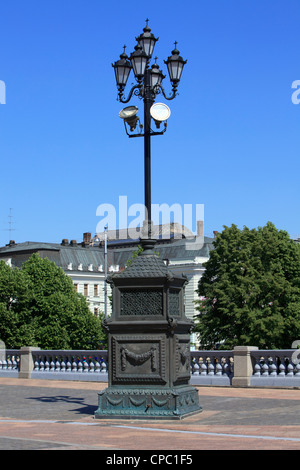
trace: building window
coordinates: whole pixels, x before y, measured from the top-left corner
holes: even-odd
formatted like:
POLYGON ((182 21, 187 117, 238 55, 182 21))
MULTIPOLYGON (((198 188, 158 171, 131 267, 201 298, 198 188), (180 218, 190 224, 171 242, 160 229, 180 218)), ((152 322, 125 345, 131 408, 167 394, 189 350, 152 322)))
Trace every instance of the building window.
POLYGON ((75 282, 74 287, 76 292, 78 292, 78 284, 76 283, 75 282))
POLYGON ((94 296, 98 296, 99 295, 98 286, 99 288, 98 284, 94 284, 94 296))
POLYGON ((88 296, 88 284, 84 284, 84 295, 87 296, 88 296))

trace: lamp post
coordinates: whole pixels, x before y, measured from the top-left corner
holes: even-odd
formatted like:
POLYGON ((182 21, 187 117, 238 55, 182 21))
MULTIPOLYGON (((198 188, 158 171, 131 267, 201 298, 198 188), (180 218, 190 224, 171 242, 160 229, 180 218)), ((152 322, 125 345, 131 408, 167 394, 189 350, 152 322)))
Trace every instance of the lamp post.
POLYGON ((118 91, 118 100, 122 103, 128 103, 134 95, 143 100, 144 106, 144 125, 139 125, 143 132, 135 132, 137 123, 139 119, 136 115, 137 108, 129 110, 121 115, 124 120, 125 129, 129 137, 144 137, 144 182, 145 220, 144 224, 147 238, 151 238, 151 140, 151 136, 156 135, 162 135, 166 130, 166 123, 163 131, 153 131, 151 127, 151 106, 153 105, 158 94, 162 94, 166 100, 173 100, 177 94, 177 89, 184 66, 187 61, 183 60, 177 48, 177 42, 175 42, 175 47, 172 51, 172 55, 165 61, 172 86, 172 92, 168 97, 161 83, 166 77, 160 69, 155 59, 155 63, 150 67, 150 63, 153 53, 155 45, 158 40, 151 32, 147 18, 146 25, 142 34, 136 38, 137 44, 133 53, 132 52, 129 58, 125 51, 126 45, 118 61, 113 64, 118 91), (137 83, 133 86, 125 98, 124 92, 132 69, 137 83), (126 122, 130 127, 130 134, 126 128, 126 122))
POLYGON ((104 255, 105 267, 104 271, 105 273, 104 292, 104 305, 105 303, 104 316, 106 320, 107 318, 107 272, 108 268, 107 257, 107 226, 104 227, 105 232, 104 249, 104 255))
POLYGON ((171 56, 166 61, 172 85, 172 94, 167 97, 161 83, 164 77, 156 62, 150 68, 149 64, 157 38, 152 33, 147 23, 143 33, 137 39, 137 44, 129 59, 124 51, 114 65, 119 92, 118 97, 123 104, 129 102, 133 94, 144 100, 144 119, 143 132, 135 132, 139 120, 136 106, 130 106, 122 110, 119 115, 124 119, 124 125, 130 127, 130 132, 126 131, 130 137, 144 137, 145 168, 145 215, 144 234, 142 242, 143 250, 124 271, 110 275, 108 281, 112 287, 112 313, 110 318, 105 318, 102 324, 108 335, 108 387, 98 393, 98 407, 94 418, 179 419, 201 411, 197 389, 190 385, 190 335, 193 322, 186 317, 184 309, 184 288, 188 279, 184 276, 174 274, 153 249, 155 241, 151 236, 150 140, 153 135, 163 134, 166 128, 162 131, 153 131, 150 126, 152 117, 158 129, 168 114, 154 112, 153 108, 156 96, 161 92, 168 101, 177 95, 177 88, 185 61, 179 55, 176 44, 171 56), (131 69, 133 69, 137 84, 132 87, 127 98, 124 98, 124 91, 131 69))

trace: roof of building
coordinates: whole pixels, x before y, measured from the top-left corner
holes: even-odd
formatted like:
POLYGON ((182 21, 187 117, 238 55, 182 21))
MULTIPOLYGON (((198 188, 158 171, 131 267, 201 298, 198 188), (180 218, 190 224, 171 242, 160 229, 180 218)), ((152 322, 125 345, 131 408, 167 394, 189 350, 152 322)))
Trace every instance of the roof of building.
MULTIPOLYGON (((158 242, 154 249, 162 260, 177 261, 184 260, 189 261, 187 260, 194 261, 196 257, 209 258, 209 253, 213 248, 212 243, 214 238, 204 237, 203 242, 196 239, 190 240, 174 240, 168 243, 160 243, 158 242)), ((114 251, 114 263, 120 266, 124 266, 137 248, 128 248, 116 248, 114 251)))
MULTIPOLYGON (((85 271, 92 270, 88 268, 93 266, 93 270, 97 271, 99 266, 104 265, 104 255, 103 248, 90 246, 84 247, 80 245, 74 246, 69 245, 65 246, 60 244, 31 242, 25 242, 0 248, 0 259, 6 257, 12 257, 12 264, 17 267, 20 267, 25 260, 33 253, 38 253, 43 258, 47 257, 50 261, 54 261, 59 266, 64 269, 68 269, 77 270, 79 266, 81 270, 85 271)), ((108 260, 109 264, 113 264, 113 253, 108 253, 108 260)))
MULTIPOLYGON (((105 261, 103 245, 94 246, 87 244, 77 244, 33 242, 13 243, 0 248, 0 259, 12 258, 12 266, 20 267, 29 256, 34 253, 39 253, 42 258, 47 257, 50 261, 54 261, 57 265, 66 270, 76 270, 89 271, 98 271, 100 266, 104 266, 105 261)), ((155 246, 155 251, 159 256, 159 265, 153 265, 154 272, 162 268, 163 260, 176 261, 182 260, 193 261, 197 257, 203 257, 208 258, 210 250, 213 248, 213 238, 204 237, 201 244, 196 238, 192 240, 185 239, 164 241, 158 240, 155 246)), ((125 267, 128 260, 137 249, 138 241, 134 244, 130 246, 121 242, 112 246, 108 246, 108 266, 119 266, 121 270, 125 267)))

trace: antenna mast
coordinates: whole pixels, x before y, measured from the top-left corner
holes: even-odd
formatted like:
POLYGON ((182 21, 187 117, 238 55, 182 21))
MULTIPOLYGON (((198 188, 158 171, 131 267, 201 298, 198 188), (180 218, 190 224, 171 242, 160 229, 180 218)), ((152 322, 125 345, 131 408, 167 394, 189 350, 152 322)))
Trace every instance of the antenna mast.
POLYGON ((10 211, 8 216, 9 222, 8 221, 9 228, 5 230, 9 231, 9 240, 13 239, 12 238, 12 233, 10 233, 16 229, 12 228, 13 223, 12 220, 13 219, 12 212, 12 208, 10 208, 10 211))

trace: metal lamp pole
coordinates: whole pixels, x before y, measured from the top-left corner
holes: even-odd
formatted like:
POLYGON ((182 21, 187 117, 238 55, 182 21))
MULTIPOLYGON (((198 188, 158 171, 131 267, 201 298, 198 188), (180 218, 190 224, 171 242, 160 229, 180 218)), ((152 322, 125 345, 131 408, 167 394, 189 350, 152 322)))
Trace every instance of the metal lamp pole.
MULTIPOLYGON (((156 96, 161 93, 166 100, 173 100, 177 94, 177 89, 185 63, 187 62, 180 56, 177 47, 177 41, 171 56, 164 62, 167 66, 172 87, 171 96, 167 96, 161 83, 165 77, 156 62, 152 65, 151 70, 149 67, 155 44, 158 39, 154 37, 148 25, 148 18, 142 34, 137 38, 137 44, 134 51, 129 58, 125 52, 126 45, 124 48, 124 52, 120 55, 120 59, 113 64, 118 90, 118 100, 123 103, 128 103, 134 95, 143 100, 144 104, 144 126, 140 125, 140 131, 135 132, 139 119, 136 115, 137 109, 122 115, 127 135, 130 137, 144 137, 144 173, 145 195, 145 221, 148 239, 151 237, 151 136, 156 135, 162 135, 166 130, 166 122, 163 131, 153 131, 151 128, 151 115, 150 110, 155 101, 156 96), (132 87, 126 99, 124 96, 124 91, 132 68, 137 84, 132 87), (130 133, 127 131, 126 124, 130 127, 130 133)), ((128 110, 129 107, 123 110, 128 110)))
POLYGON ((107 318, 107 276, 107 270, 108 266, 107 259, 107 226, 105 226, 104 231, 105 229, 105 233, 104 252, 104 256, 105 266, 104 270, 105 274, 104 291, 104 316, 106 320, 107 318))
POLYGON ((151 120, 150 109, 154 101, 151 90, 150 79, 150 72, 147 68, 145 72, 144 83, 145 88, 144 105, 144 188, 145 194, 144 198, 145 202, 145 216, 147 232, 148 238, 151 238, 151 171, 151 120))

